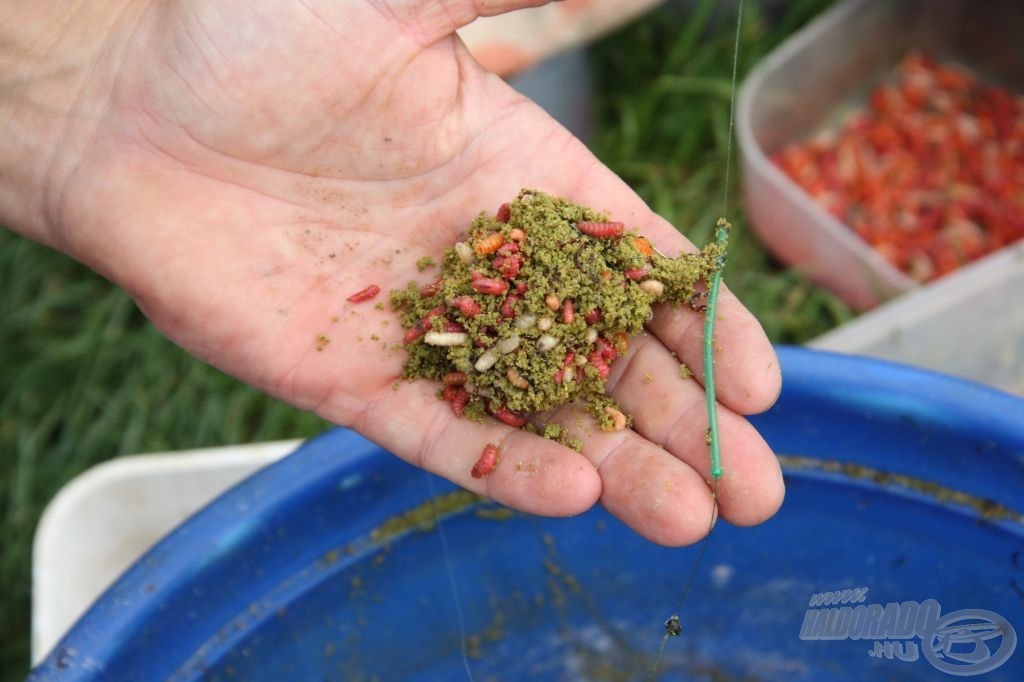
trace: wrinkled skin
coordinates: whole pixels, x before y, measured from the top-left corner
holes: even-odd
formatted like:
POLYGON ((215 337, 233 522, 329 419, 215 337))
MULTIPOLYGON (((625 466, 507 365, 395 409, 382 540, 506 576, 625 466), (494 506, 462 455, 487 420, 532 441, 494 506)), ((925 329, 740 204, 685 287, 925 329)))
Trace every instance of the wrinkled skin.
MULTIPOLYGON (((455 419, 430 382, 396 382, 404 354, 391 348, 403 336, 393 312, 368 303, 346 304, 345 298, 373 282, 385 291, 436 277, 436 270, 418 273, 414 262, 451 244, 480 210, 492 211, 523 187, 537 188, 607 212, 647 235, 663 253, 693 247, 545 113, 475 63, 453 31, 478 16, 543 2, 518 1, 188 0, 137 2, 102 0, 81 5, 101 30, 65 35, 61 43, 74 77, 58 125, 48 126, 35 209, 6 216, 14 228, 68 252, 124 287, 163 333, 200 358, 287 402, 359 431, 400 457, 516 509, 547 515, 578 514, 599 500, 626 523, 656 543, 688 544, 704 536, 713 505, 709 490, 700 353, 701 316, 691 311, 660 310, 647 332, 612 369, 612 394, 634 417, 636 429, 605 434, 586 427, 582 454, 491 420, 484 424, 455 419), (478 481, 469 471, 488 442, 501 445, 495 472, 478 481), (698 372, 696 380, 681 380, 672 351, 698 372), (317 350, 319 334, 331 340, 317 350)), ((746 526, 774 514, 784 493, 778 464, 762 439, 741 416, 768 408, 781 385, 775 356, 756 320, 726 291, 719 308, 717 365, 724 467, 717 509, 726 520, 746 526)), ((566 407, 560 419, 572 427, 582 419, 566 407)))

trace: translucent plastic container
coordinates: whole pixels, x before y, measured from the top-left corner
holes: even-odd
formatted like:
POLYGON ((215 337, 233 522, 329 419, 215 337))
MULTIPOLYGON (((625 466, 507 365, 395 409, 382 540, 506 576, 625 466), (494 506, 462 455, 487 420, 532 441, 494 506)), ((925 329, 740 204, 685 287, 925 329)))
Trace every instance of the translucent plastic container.
POLYGON ((834 7, 766 57, 744 82, 738 102, 737 127, 742 152, 745 198, 753 226, 763 241, 779 260, 799 269, 861 311, 914 287, 916 282, 880 257, 848 227, 831 215, 769 161, 768 155, 791 143, 803 140, 822 130, 834 128, 845 113, 862 104, 871 87, 882 79, 908 50, 922 50, 941 60, 952 60, 972 68, 981 78, 1024 93, 1024 49, 1020 48, 1024 27, 1024 3, 1019 0, 990 0, 981 3, 964 0, 847 0, 834 7))

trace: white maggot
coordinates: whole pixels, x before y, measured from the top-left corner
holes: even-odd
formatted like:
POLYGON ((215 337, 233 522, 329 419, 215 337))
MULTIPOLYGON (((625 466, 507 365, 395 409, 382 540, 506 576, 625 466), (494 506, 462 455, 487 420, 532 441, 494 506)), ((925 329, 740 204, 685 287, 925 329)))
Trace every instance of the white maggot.
POLYGON ((496 345, 498 351, 503 354, 511 353, 519 347, 521 340, 517 334, 500 340, 496 345))
POLYGON ((475 254, 471 246, 465 242, 460 241, 455 243, 454 248, 460 259, 466 264, 470 264, 474 262, 476 258, 475 254))
POLYGON ((661 281, 654 279, 647 279, 640 283, 640 288, 654 298, 658 298, 662 296, 665 288, 663 283, 661 281))
POLYGON ((467 333, 461 332, 438 332, 433 331, 425 333, 424 342, 430 345, 437 346, 455 346, 462 345, 468 342, 469 338, 467 333))
POLYGON ((474 366, 477 372, 483 372, 491 368, 497 361, 499 357, 497 350, 492 348, 485 351, 477 360, 474 366))
POLYGON ((545 334, 537 339, 537 346, 538 350, 545 352, 550 350, 557 346, 560 340, 556 337, 548 334, 545 334))
POLYGON ((523 330, 533 327, 536 323, 536 317, 534 314, 526 313, 518 316, 515 321, 516 328, 523 330))

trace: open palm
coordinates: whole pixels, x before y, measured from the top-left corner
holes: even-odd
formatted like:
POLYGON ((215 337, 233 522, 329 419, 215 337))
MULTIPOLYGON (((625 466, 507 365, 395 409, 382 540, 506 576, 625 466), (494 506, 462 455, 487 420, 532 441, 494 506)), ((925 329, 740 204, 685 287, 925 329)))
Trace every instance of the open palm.
MULTIPOLYGON (((62 247, 125 287, 160 330, 198 357, 282 399, 360 432, 411 462, 518 509, 552 516, 579 513, 598 500, 648 539, 665 544, 690 543, 704 534, 713 503, 708 492, 703 391, 698 382, 681 380, 672 350, 691 367, 700 367, 700 317, 691 311, 663 310, 613 370, 608 386, 635 421, 635 430, 607 433, 584 428, 582 454, 494 421, 482 424, 455 418, 429 382, 400 382, 402 332, 392 311, 344 299, 372 282, 384 291, 437 277, 414 266, 423 255, 439 256, 480 210, 492 211, 523 187, 534 187, 608 212, 644 233, 664 252, 678 252, 690 245, 546 114, 475 63, 453 31, 477 17, 541 1, 167 0, 124 9, 76 114, 81 134, 55 209, 62 247), (500 443, 501 461, 488 478, 472 480, 469 469, 487 442, 500 443)), ((781 503, 782 485, 777 462, 759 436, 740 415, 767 408, 778 391, 779 377, 773 354, 757 322, 727 293, 720 309, 718 364, 725 473, 718 505, 723 517, 740 524, 759 523, 781 503)))

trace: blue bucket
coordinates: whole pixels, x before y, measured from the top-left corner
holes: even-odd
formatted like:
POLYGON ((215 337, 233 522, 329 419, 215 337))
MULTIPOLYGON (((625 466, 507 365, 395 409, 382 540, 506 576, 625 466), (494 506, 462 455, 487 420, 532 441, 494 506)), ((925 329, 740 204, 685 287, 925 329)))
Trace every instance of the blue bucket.
MULTIPOLYGON (((510 512, 437 480, 432 491, 425 476, 352 432, 336 429, 238 485, 178 528, 134 565, 94 605, 28 679, 65 681, 134 680, 466 680, 462 647, 475 680, 644 680, 697 549, 665 549, 642 540, 600 508, 571 519, 544 519, 510 512), (462 606, 464 638, 443 551, 432 521, 441 508, 455 583, 462 606)), ((681 614, 682 636, 668 640, 658 679, 932 680, 990 670, 984 680, 1024 680, 1024 652, 1013 653, 1016 636, 1024 631, 1024 400, 945 376, 867 359, 782 348, 785 387, 777 406, 752 421, 782 458, 788 486, 783 510, 767 524, 743 530, 719 523, 681 614)))

